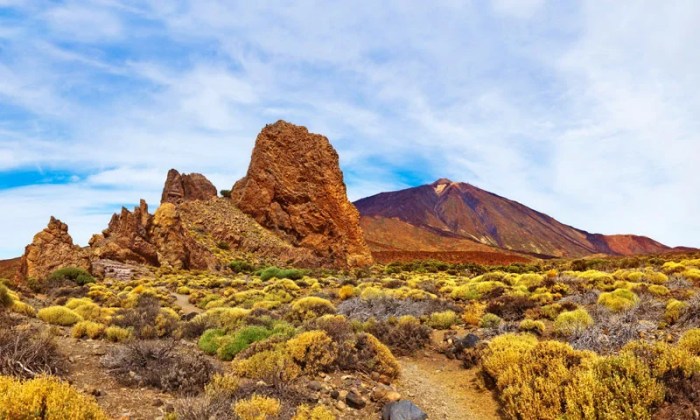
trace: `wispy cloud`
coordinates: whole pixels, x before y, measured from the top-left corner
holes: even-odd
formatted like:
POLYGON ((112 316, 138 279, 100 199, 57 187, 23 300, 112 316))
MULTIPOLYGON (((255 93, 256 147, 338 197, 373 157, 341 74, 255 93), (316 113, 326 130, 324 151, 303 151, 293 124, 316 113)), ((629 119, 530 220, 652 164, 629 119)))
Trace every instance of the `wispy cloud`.
POLYGON ((472 183, 518 201, 583 229, 607 233, 628 232, 646 234, 672 245, 700 245, 700 178, 695 175, 700 148, 700 79, 700 59, 693 46, 700 33, 694 19, 700 10, 694 2, 584 3, 498 0, 431 4, 423 2, 335 2, 305 1, 290 3, 195 1, 149 2, 94 0, 90 1, 30 2, 0 0, 0 169, 6 177, 42 169, 79 175, 53 184, 28 185, 0 190, 1 231, 5 232, 1 256, 15 256, 52 214, 67 220, 76 239, 82 243, 105 226, 111 212, 142 197, 156 205, 167 168, 206 173, 219 188, 228 188, 245 172, 255 136, 264 124, 285 118, 328 136, 338 150, 352 199, 445 176, 472 183))

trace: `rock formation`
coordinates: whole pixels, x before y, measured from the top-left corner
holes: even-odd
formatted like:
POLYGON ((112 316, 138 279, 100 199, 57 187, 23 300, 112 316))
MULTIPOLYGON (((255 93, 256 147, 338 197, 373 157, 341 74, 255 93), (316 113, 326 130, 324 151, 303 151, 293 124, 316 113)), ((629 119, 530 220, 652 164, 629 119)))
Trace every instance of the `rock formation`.
POLYGON ((68 226, 52 216, 46 228, 35 235, 31 244, 26 246, 25 252, 20 261, 19 280, 31 279, 43 280, 56 269, 70 266, 88 269, 90 265, 87 252, 73 243, 72 238, 68 232, 68 226))
POLYGON ((178 204, 186 201, 199 200, 209 200, 217 197, 217 191, 214 185, 203 175, 198 173, 186 174, 180 174, 176 169, 169 169, 161 198, 161 203, 173 203, 178 204))
POLYGON ((214 256, 204 247, 198 244, 187 234, 186 230, 182 225, 176 205, 169 203, 162 204, 153 216, 148 213, 148 207, 144 200, 141 200, 140 206, 135 208, 133 212, 123 208, 120 214, 115 214, 112 218, 107 229, 100 235, 93 236, 90 241, 91 255, 93 260, 110 260, 176 268, 193 269, 202 269, 211 268, 216 262, 214 256))
POLYGON ((351 267, 371 264, 372 258, 359 226, 359 213, 348 200, 337 154, 326 137, 311 133, 305 128, 281 121, 267 126, 258 135, 247 175, 233 185, 231 197, 235 205, 258 222, 294 245, 310 249, 326 264, 342 267, 351 267))

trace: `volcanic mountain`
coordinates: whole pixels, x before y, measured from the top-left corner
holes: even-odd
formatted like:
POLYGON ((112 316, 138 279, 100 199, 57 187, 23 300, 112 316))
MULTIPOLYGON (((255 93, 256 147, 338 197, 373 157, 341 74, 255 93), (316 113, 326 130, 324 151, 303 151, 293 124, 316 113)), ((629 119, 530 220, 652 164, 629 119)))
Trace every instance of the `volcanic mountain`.
POLYGON ((361 215, 361 225, 364 231, 366 241, 374 253, 392 251, 422 252, 475 251, 497 248, 540 256, 569 257, 579 257, 593 254, 628 255, 658 253, 670 250, 670 248, 647 237, 631 235, 611 235, 593 234, 561 223, 551 217, 516 202, 481 189, 469 184, 453 182, 447 179, 439 179, 434 183, 394 192, 386 192, 362 199, 354 203, 361 215))

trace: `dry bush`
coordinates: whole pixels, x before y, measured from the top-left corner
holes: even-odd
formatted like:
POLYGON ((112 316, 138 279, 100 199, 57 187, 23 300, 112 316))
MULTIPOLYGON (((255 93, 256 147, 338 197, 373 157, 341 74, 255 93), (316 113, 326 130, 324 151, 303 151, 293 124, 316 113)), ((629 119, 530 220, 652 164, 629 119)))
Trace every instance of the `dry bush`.
POLYGON ((506 321, 518 321, 523 319, 525 312, 537 306, 537 303, 527 297, 517 296, 510 296, 504 295, 490 302, 485 309, 486 312, 494 314, 506 321))
POLYGON ((0 374, 23 378, 33 378, 40 375, 60 375, 66 371, 65 367, 67 362, 59 352, 52 336, 45 334, 36 334, 31 331, 12 328, 4 329, 0 330, 0 374))
POLYGON ((125 328, 132 328, 134 337, 141 339, 150 339, 160 337, 171 337, 178 327, 178 320, 174 317, 166 316, 161 308, 160 301, 155 296, 144 294, 138 296, 135 305, 131 308, 121 308, 115 315, 112 323, 117 326, 125 328))
POLYGON ((682 327, 687 328, 700 327, 700 293, 695 293, 691 298, 686 301, 687 307, 683 315, 680 316, 677 321, 676 324, 682 327))
POLYGON ((426 347, 431 342, 431 328, 421 324, 416 318, 409 316, 405 316, 398 319, 391 319, 387 321, 370 321, 366 330, 391 348, 392 352, 398 355, 409 355, 426 347))
POLYGON ((338 305, 338 313, 346 316, 351 319, 359 320, 364 322, 372 318, 382 321, 392 317, 397 318, 408 315, 418 318, 425 315, 429 315, 436 312, 441 312, 449 310, 459 313, 463 311, 457 306, 450 302, 429 299, 423 300, 401 299, 383 296, 371 299, 352 298, 344 301, 338 305))
POLYGON ((129 386, 150 386, 167 391, 188 395, 197 395, 209 381, 216 370, 203 354, 187 352, 177 348, 174 342, 166 341, 144 341, 134 340, 122 346, 112 349, 102 360, 103 365, 122 383, 129 386))

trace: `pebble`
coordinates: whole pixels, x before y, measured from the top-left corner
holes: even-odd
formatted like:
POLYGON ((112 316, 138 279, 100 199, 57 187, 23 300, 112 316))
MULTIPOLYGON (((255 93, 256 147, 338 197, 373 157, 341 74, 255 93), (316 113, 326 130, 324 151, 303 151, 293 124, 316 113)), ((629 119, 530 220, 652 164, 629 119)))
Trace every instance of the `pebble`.
POLYGON ((347 408, 346 404, 342 401, 338 401, 336 404, 336 408, 337 408, 342 411, 343 411, 347 408))
POLYGON ((308 383, 308 388, 314 391, 321 391, 323 388, 322 384, 320 382, 316 381, 312 381, 308 383))
POLYGON ((360 410, 366 406, 366 402, 362 397, 362 396, 354 392, 350 392, 346 397, 345 401, 349 407, 360 410))

